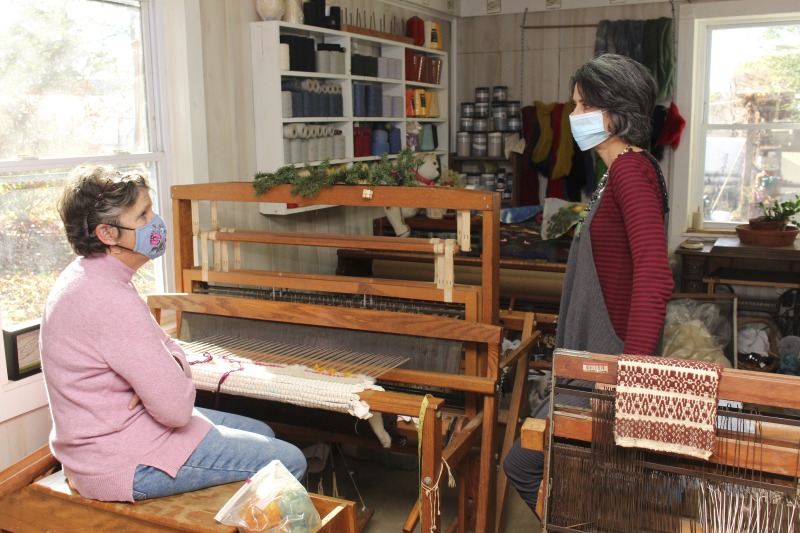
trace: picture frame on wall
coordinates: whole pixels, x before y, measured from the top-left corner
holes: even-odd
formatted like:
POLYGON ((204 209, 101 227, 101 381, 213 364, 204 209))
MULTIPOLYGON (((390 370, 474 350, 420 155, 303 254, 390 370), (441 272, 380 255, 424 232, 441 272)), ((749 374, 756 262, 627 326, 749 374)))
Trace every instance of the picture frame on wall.
POLYGON ((16 381, 41 372, 41 361, 39 345, 39 338, 40 320, 31 321, 19 324, 3 329, 3 340, 7 371, 9 380, 16 381))

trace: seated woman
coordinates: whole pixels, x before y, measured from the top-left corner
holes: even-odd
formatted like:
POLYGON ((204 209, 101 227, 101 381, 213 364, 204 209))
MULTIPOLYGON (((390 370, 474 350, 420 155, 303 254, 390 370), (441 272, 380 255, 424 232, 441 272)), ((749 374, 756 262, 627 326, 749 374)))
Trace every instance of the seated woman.
POLYGON ((301 478, 307 466, 299 448, 275 438, 273 431, 263 422, 231 414, 194 408, 195 390, 186 358, 181 346, 162 331, 131 281, 136 271, 150 260, 160 257, 166 249, 167 229, 162 219, 153 212, 148 179, 140 174, 123 175, 106 165, 83 165, 72 171, 60 198, 58 208, 68 240, 78 257, 60 274, 45 304, 40 340, 43 371, 53 424, 49 445, 73 488, 86 498, 108 501, 132 501, 192 491, 215 485, 245 480, 276 458, 294 475, 301 478))

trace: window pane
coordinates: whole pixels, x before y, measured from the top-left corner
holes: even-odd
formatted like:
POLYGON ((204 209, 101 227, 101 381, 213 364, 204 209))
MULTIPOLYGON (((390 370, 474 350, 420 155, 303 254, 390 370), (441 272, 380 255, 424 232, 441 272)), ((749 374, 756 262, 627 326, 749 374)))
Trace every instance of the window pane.
MULTIPOLYGON (((46 298, 58 275, 75 257, 66 239, 56 205, 63 181, 71 169, 57 169, 52 171, 20 173, 0 173, 0 300, 4 327, 41 317, 46 298)), ((141 295, 156 291, 156 280, 154 262, 150 261, 135 274, 134 282, 141 295)), ((154 166, 140 165, 135 167, 117 167, 121 172, 136 171, 148 173, 153 188, 157 183, 154 166)), ((152 198, 158 198, 154 189, 152 198)))
POLYGON ((730 124, 776 122, 800 122, 800 22, 767 26, 718 28, 711 31, 709 60, 710 70, 707 99, 707 120, 709 124, 730 124))
POLYGON ((741 130, 718 130, 707 132, 706 145, 703 200, 705 220, 717 222, 732 222, 743 221, 761 214, 757 206, 758 202, 767 199, 784 198, 800 192, 800 130, 757 129, 741 130))
POLYGON ((0 153, 0 160, 110 154, 116 151, 140 153, 149 151, 140 10, 136 2, 126 2, 131 5, 82 0, 4 0, 0 22, 0 153))
POLYGON ((703 204, 706 221, 716 222, 742 222, 761 214, 757 204, 761 201, 788 197, 800 191, 800 49, 800 21, 795 20, 773 24, 715 27, 710 30, 708 59, 709 69, 706 98, 705 151, 703 204))

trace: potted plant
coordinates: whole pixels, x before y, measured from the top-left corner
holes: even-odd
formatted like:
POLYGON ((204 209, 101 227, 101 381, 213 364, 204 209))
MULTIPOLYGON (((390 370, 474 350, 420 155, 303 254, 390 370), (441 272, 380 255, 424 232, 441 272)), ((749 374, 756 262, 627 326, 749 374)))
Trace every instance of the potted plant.
POLYGON ((760 201, 758 205, 763 214, 758 217, 749 220, 749 224, 736 226, 736 232, 741 242, 746 245, 757 246, 788 246, 793 244, 800 230, 794 226, 788 225, 800 211, 800 195, 795 194, 794 198, 785 200, 778 199, 760 201))
POLYGON ((800 195, 795 194, 793 199, 782 200, 779 198, 773 200, 767 199, 762 201, 757 204, 763 214, 760 216, 749 220, 750 229, 758 231, 780 231, 784 230, 790 221, 793 222, 794 216, 800 213, 800 195))

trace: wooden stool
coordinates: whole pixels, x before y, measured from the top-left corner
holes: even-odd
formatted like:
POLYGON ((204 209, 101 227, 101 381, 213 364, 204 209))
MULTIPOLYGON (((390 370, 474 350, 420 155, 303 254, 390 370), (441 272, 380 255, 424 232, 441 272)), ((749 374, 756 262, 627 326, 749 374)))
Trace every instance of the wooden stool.
MULTIPOLYGON (((184 494, 129 503, 104 502, 86 499, 70 489, 61 470, 35 482, 28 481, 21 489, 10 492, 2 490, 31 475, 32 469, 47 465, 45 469, 51 468, 54 460, 46 446, 0 474, 0 530, 18 533, 39 532, 46 531, 50 533, 84 531, 124 533, 177 532, 214 533, 237 533, 237 527, 222 525, 213 517, 241 486, 240 482, 217 486, 184 494)), ((328 533, 357 533, 355 503, 309 493, 310 497, 322 520, 322 524, 317 531, 328 533)))

